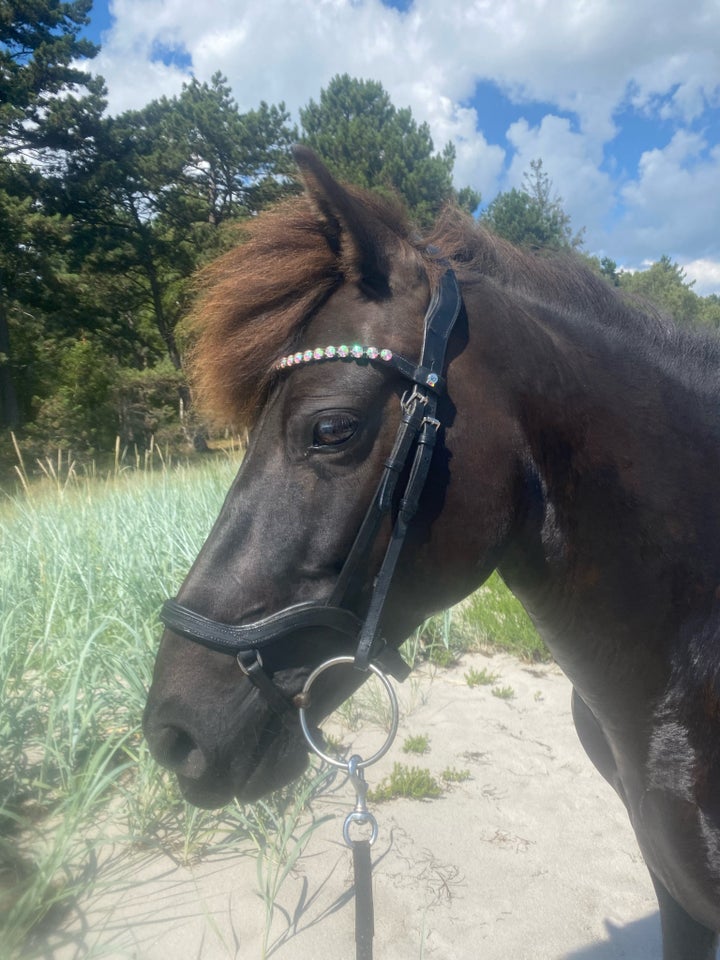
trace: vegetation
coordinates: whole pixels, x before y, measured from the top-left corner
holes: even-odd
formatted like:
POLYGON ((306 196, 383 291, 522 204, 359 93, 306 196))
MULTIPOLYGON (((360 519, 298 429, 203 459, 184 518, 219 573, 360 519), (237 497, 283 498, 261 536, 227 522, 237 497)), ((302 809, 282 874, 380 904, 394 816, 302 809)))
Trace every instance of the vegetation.
POLYGON ((570 218, 564 210, 561 198, 553 195, 553 184, 543 166, 542 159, 531 160, 530 171, 525 173, 521 189, 513 188, 509 191, 498 195, 490 204, 482 217, 483 222, 493 231, 516 245, 539 251, 575 250, 582 246, 584 229, 577 233, 573 233, 570 218))
MULTIPOLYGON (((550 660, 550 654, 521 605, 506 588, 498 574, 494 573, 482 587, 457 606, 436 616, 423 625, 405 645, 406 656, 412 662, 419 658, 445 668, 453 665, 463 653, 471 651, 501 650, 528 662, 541 662, 550 660)), ((466 676, 479 683, 485 671, 470 671, 466 676)), ((489 673, 492 682, 498 679, 489 673)))
POLYGON ((395 762, 391 774, 380 783, 377 788, 368 791, 368 802, 380 803, 396 798, 419 799, 433 799, 442 795, 442 787, 426 768, 411 767, 395 762))
POLYGON ((479 205, 481 196, 467 187, 457 193, 451 184, 455 153, 452 143, 446 144, 441 154, 435 154, 428 124, 416 124, 409 109, 396 109, 380 82, 356 80, 347 75, 336 76, 321 93, 319 103, 311 101, 300 113, 304 141, 324 159, 337 177, 366 188, 378 188, 381 192, 402 196, 420 226, 429 227, 445 204, 453 200, 471 212, 479 205))
POLYGON ((485 668, 479 670, 472 668, 464 674, 466 682, 469 687, 473 687, 483 685, 492 685, 499 679, 499 675, 490 671, 485 668))
MULTIPOLYGON (((201 459, 195 465, 174 465, 157 449, 126 464, 121 450, 106 477, 77 467, 63 455, 43 462, 43 481, 31 481, 23 470, 19 493, 0 501, 3 549, 0 555, 0 876, 0 939, 9 957, 32 932, 42 933, 44 921, 54 921, 80 891, 87 893, 86 867, 112 827, 113 839, 141 849, 160 846, 180 860, 190 860, 222 845, 242 842, 263 852, 260 882, 270 914, 272 896, 309 835, 298 819, 297 796, 311 797, 320 782, 312 772, 304 782, 255 807, 229 806, 220 814, 187 808, 173 781, 151 761, 139 728, 159 631, 157 613, 162 600, 173 593, 208 532, 238 465, 235 453, 201 459)), ((408 644, 418 658, 426 655, 423 636, 456 650, 486 647, 488 636, 471 600, 426 626, 408 644)), ((387 726, 387 697, 366 683, 361 700, 345 708, 350 727, 362 716, 387 726)), ((388 795, 434 795, 434 780, 402 766, 382 789, 388 795)), ((519 621, 507 617, 508 595, 498 580, 484 589, 484 603, 497 608, 493 620, 512 635, 519 621)), ((430 746, 427 736, 409 737, 405 749, 415 753, 430 746)))
POLYGON ((405 753, 423 754, 429 751, 429 736, 422 734, 407 737, 403 743, 402 748, 405 753))
POLYGON ((459 783, 464 782, 472 778, 469 770, 465 769, 458 770, 453 767, 448 767, 441 773, 441 779, 448 784, 459 783))

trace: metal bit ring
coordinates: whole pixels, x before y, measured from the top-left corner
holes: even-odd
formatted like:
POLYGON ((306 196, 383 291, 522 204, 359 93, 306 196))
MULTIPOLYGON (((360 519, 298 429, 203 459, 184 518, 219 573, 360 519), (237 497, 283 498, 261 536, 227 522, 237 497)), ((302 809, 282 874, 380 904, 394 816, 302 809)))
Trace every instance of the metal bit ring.
MULTIPOLYGON (((368 758, 357 763, 358 768, 364 768, 376 762, 387 753, 393 742, 397 732, 399 720, 399 707, 396 693, 389 679, 380 668, 370 662, 369 670, 380 679, 389 697, 392 712, 390 730, 386 740, 379 750, 368 758)), ((342 769, 348 770, 348 761, 340 760, 324 752, 313 739, 308 726, 306 715, 306 708, 301 707, 298 712, 301 727, 306 740, 311 749, 322 759, 333 766, 342 769)), ((306 695, 319 675, 328 669, 337 665, 346 664, 354 664, 355 660, 353 656, 339 656, 325 661, 310 674, 303 688, 302 695, 306 695)))

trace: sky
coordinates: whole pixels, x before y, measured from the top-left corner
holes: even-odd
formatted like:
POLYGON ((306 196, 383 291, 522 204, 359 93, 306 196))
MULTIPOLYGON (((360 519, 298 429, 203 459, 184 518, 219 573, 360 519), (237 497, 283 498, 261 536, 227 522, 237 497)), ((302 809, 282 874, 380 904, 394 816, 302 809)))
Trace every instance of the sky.
POLYGON ((339 73, 382 82, 396 107, 410 107, 416 121, 427 121, 437 150, 450 140, 456 146, 455 184, 479 189, 486 204, 500 191, 520 186, 532 159, 541 158, 575 230, 585 227, 585 251, 610 257, 625 269, 641 269, 666 254, 683 267, 698 294, 720 293, 720 0, 462 0, 161 0, 95 0, 87 35, 103 46, 90 68, 107 80, 110 113, 138 107, 163 94, 173 96, 192 75, 202 82, 219 70, 226 76, 241 110, 283 101, 293 117, 339 73))

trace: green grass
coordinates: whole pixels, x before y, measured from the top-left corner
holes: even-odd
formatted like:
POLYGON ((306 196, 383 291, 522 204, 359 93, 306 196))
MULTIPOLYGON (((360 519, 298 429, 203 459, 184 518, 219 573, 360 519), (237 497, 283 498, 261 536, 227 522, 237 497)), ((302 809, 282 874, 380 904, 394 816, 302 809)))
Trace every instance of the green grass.
POLYGON ((472 778, 469 770, 465 769, 458 770, 453 767, 448 767, 442 772, 441 777, 442 780, 447 783, 462 783, 472 778))
POLYGON ((238 465, 222 456, 194 469, 146 471, 104 480, 65 475, 28 488, 27 493, 0 501, 0 744, 0 939, 8 956, 19 949, 28 934, 83 886, 93 847, 103 840, 109 803, 122 797, 122 815, 113 814, 113 829, 133 844, 153 843, 161 829, 179 856, 188 856, 205 846, 222 821, 216 815, 194 812, 188 817, 173 781, 152 763, 140 734, 140 722, 159 632, 157 614, 163 598, 175 592, 211 525, 238 465))
POLYGON ((489 671, 485 667, 480 670, 472 668, 464 674, 467 685, 470 687, 492 685, 499 679, 499 674, 489 671))
MULTIPOLYGON (((237 468, 239 457, 219 455, 190 466, 169 466, 158 458, 136 462, 128 473, 119 458, 107 478, 83 474, 72 463, 46 462, 42 483, 30 483, 21 470, 17 495, 0 495, 0 880, 0 941, 5 956, 12 957, 59 918, 77 893, 87 892, 94 851, 108 837, 138 847, 161 847, 180 860, 189 861, 227 843, 254 842, 268 855, 261 887, 267 910, 288 863, 308 837, 299 827, 293 796, 304 796, 305 787, 250 809, 233 804, 220 812, 195 810, 182 801, 173 778, 155 766, 141 737, 140 722, 160 630, 157 615, 164 598, 174 594, 213 523, 237 468)), ((496 577, 478 593, 456 608, 433 619, 409 641, 405 652, 414 659, 434 649, 433 659, 453 661, 464 650, 499 646, 532 661, 545 655, 521 610, 496 577)), ((426 771, 399 766, 384 788, 392 795, 432 796, 439 785, 426 771)), ((360 701, 349 708, 351 725, 368 715, 385 725, 388 707, 383 693, 367 684, 360 701)))
POLYGON ((419 735, 408 736, 404 741, 402 746, 403 752, 421 755, 427 753, 429 750, 429 736, 421 734, 419 735))
POLYGON ((391 774, 380 783, 377 788, 368 791, 368 802, 381 803, 395 798, 422 799, 434 799, 442 795, 442 787, 427 769, 395 763, 391 774))
POLYGON ((417 659, 424 659, 437 666, 452 667, 463 653, 497 651, 507 652, 527 662, 545 662, 551 659, 550 654, 519 602, 509 592, 498 574, 494 573, 482 587, 457 606, 430 619, 405 643, 402 650, 411 664, 417 659))

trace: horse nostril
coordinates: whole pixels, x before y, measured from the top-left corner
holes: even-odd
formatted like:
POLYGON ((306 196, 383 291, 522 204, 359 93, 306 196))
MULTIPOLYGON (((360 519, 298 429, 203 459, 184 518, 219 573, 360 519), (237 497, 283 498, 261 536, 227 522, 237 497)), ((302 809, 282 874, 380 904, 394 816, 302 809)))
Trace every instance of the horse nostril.
POLYGON ((207 762, 202 751, 187 731, 178 727, 167 725, 158 730, 153 746, 153 751, 158 761, 165 766, 187 778, 196 780, 201 778, 207 770, 207 762))

